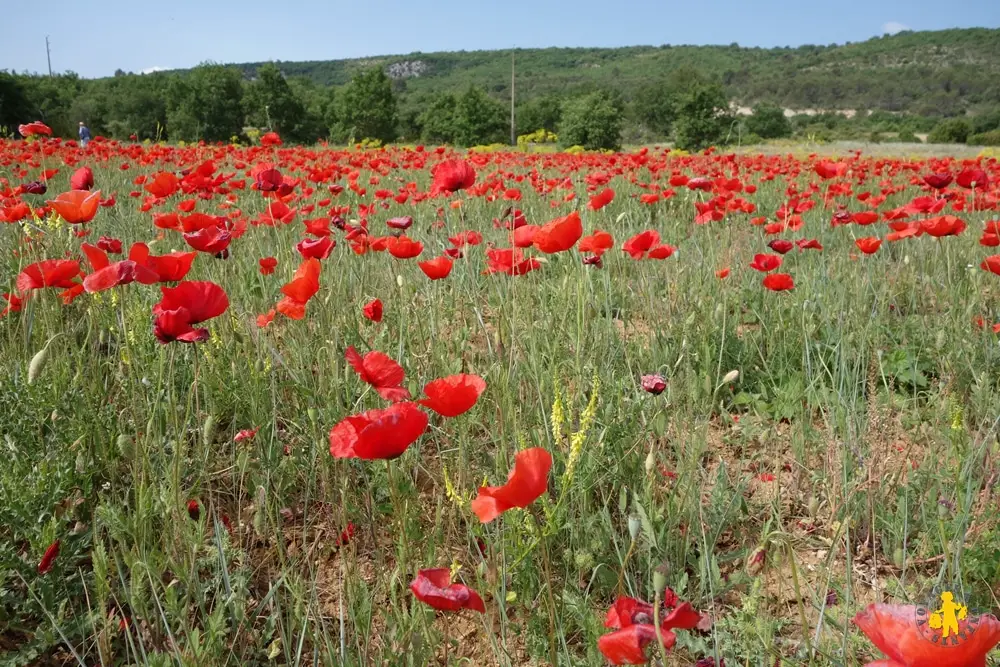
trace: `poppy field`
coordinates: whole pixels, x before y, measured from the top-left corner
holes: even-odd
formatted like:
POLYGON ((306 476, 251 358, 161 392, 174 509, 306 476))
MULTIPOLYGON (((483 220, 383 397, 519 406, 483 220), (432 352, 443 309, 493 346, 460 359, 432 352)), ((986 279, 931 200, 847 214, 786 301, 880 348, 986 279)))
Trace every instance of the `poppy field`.
POLYGON ((8 378, 0 390, 0 649, 13 664, 292 665, 861 665, 979 665, 1000 636, 993 610, 1000 587, 1000 539, 994 489, 1000 473, 1000 164, 994 159, 687 153, 644 149, 628 153, 533 153, 394 146, 379 149, 286 146, 272 133, 255 146, 61 141, 33 123, 20 128, 25 140, 0 140, 0 360, 8 378), (908 638, 914 607, 930 605, 943 590, 966 602, 961 644, 941 655, 908 638))

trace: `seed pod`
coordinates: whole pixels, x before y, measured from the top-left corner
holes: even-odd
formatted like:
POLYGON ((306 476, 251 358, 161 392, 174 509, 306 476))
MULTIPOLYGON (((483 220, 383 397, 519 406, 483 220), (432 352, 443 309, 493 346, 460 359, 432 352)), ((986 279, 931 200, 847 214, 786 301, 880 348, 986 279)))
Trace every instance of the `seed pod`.
POLYGON ((819 501, 816 496, 812 496, 809 500, 808 505, 808 513, 811 518, 815 518, 817 514, 819 506, 819 501))
POLYGON ((637 538, 641 527, 641 523, 639 518, 635 516, 629 516, 628 521, 628 529, 631 538, 634 542, 637 538))
POLYGON ((669 571, 668 565, 664 562, 655 568, 653 574, 653 579, 654 593, 659 594, 666 588, 667 580, 667 575, 669 571))
POLYGON ((202 435, 203 439, 203 444, 206 446, 211 445, 214 441, 217 422, 214 415, 209 415, 204 423, 202 435))

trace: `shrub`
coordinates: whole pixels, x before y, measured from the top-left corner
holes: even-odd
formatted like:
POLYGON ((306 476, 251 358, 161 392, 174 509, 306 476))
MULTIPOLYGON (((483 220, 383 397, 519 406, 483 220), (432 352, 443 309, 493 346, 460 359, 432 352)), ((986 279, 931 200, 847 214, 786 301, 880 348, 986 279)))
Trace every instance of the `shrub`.
POLYGON ((966 143, 971 131, 971 126, 969 122, 963 119, 949 119, 938 124, 930 134, 927 140, 931 143, 966 143))
POLYGON ((994 146, 1000 146, 1000 129, 996 129, 994 130, 968 136, 967 143, 971 145, 994 146))

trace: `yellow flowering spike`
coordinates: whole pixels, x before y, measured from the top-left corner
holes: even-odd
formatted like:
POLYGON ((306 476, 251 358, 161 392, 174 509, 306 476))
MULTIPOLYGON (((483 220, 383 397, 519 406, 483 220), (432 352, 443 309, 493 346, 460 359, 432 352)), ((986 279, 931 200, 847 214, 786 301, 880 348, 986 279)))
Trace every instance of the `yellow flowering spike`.
POLYGON ((462 568, 462 566, 457 559, 454 559, 450 567, 450 574, 453 581, 459 572, 462 568))
POLYGON ((551 410, 551 429, 554 442, 558 445, 562 440, 562 426, 565 419, 564 408, 562 400, 558 378, 554 378, 554 392, 555 398, 551 410))
POLYGON ((449 476, 448 471, 446 466, 443 466, 443 475, 445 484, 446 496, 453 504, 460 508, 464 507, 465 502, 461 495, 456 490, 449 476))

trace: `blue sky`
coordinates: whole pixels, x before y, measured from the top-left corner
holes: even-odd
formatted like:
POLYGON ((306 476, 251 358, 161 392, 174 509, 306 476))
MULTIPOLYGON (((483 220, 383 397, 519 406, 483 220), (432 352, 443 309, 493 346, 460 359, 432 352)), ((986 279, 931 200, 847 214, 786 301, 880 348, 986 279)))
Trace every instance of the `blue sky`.
POLYGON ((177 0, 137 3, 124 0, 78 1, 48 0, 42 13, 23 12, 5 31, 0 46, 0 69, 46 71, 45 36, 50 35, 54 71, 73 70, 85 77, 108 76, 118 67, 128 71, 188 67, 209 59, 218 62, 321 60, 423 51, 499 49, 512 47, 657 45, 664 44, 738 44, 750 46, 790 46, 858 41, 904 28, 923 30, 973 26, 1000 27, 1000 0, 785 0, 530 0, 424 0, 378 0, 277 2, 273 0, 177 0))

